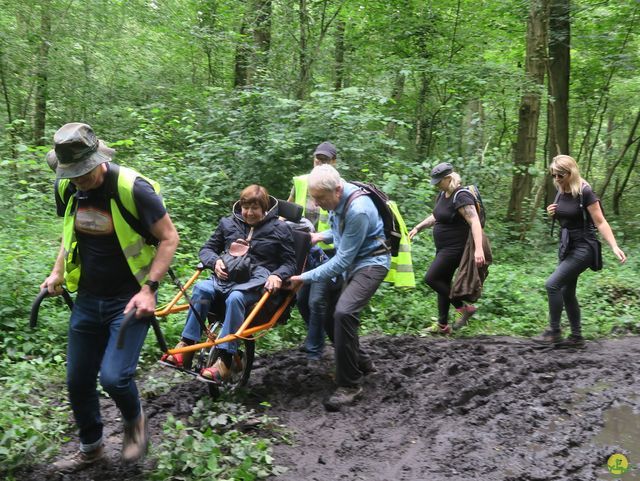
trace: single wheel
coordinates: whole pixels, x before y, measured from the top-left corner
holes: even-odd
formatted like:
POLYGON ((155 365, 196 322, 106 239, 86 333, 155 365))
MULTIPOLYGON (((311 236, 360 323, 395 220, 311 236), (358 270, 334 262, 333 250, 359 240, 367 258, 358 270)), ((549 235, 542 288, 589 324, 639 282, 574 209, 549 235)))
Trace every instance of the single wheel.
MULTIPOLYGON (((215 399, 219 396, 221 389, 233 392, 238 389, 244 387, 248 383, 254 360, 255 354, 255 340, 251 339, 242 339, 237 341, 239 345, 237 353, 240 357, 239 365, 234 363, 232 370, 231 378, 227 381, 221 384, 205 381, 208 386, 210 396, 215 399)), ((203 366, 205 368, 210 367, 215 363, 219 356, 220 351, 215 348, 210 348, 203 366)), ((199 380, 204 380, 200 376, 199 380)))

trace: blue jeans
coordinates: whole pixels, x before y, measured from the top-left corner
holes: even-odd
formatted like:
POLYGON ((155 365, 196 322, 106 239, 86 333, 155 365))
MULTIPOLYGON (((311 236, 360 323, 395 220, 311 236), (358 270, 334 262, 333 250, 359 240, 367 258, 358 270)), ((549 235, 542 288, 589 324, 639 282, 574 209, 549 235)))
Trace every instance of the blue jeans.
POLYGON ((131 423, 139 417, 141 409, 137 387, 133 379, 141 349, 150 324, 141 319, 129 325, 123 348, 117 349, 116 344, 121 323, 124 317, 123 310, 131 298, 99 298, 85 292, 79 292, 70 319, 67 353, 67 383, 70 402, 79 432, 82 451, 90 451, 98 446, 102 440, 103 425, 100 414, 99 397, 97 390, 97 378, 99 372, 101 386, 112 398, 121 412, 124 423, 131 423))
POLYGON ((332 312, 328 312, 330 303, 328 298, 331 294, 328 281, 321 281, 308 284, 302 286, 297 295, 297 303, 298 309, 307 327, 308 331, 305 343, 308 359, 320 359, 323 352, 325 341, 325 332, 324 327, 328 321, 332 316, 332 312))
POLYGON ((590 245, 581 241, 574 241, 567 255, 559 264, 556 269, 547 280, 545 285, 548 295, 550 329, 560 332, 560 324, 563 307, 566 311, 572 334, 581 335, 581 316, 580 307, 576 295, 577 280, 580 274, 590 267, 593 259, 593 255, 590 245))
MULTIPOLYGON (((212 278, 197 283, 194 287, 191 298, 192 303, 196 308, 202 320, 206 323, 207 314, 213 304, 224 301, 225 305, 224 321, 220 333, 220 337, 235 333, 245 319, 247 307, 258 301, 261 296, 260 290, 238 291, 232 291, 226 294, 216 290, 212 278)), ((185 326, 182 333, 182 337, 195 342, 199 341, 202 334, 202 329, 192 309, 190 307, 185 326)), ((237 350, 237 341, 219 344, 218 348, 234 354, 237 350)))

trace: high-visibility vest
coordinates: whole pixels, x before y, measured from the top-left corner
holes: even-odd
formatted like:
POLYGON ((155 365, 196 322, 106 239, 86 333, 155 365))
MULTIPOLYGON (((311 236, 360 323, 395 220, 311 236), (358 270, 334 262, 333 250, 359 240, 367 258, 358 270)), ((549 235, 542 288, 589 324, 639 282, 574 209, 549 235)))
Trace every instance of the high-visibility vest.
POLYGON ((413 270, 411 251, 411 246, 408 231, 405 223, 400 213, 396 203, 393 201, 389 201, 388 204, 393 213, 397 223, 401 237, 398 255, 391 258, 391 264, 390 269, 384 281, 392 283, 397 287, 415 287, 415 276, 413 270))
MULTIPOLYGON (((116 200, 112 198, 110 202, 111 213, 117 238, 132 274, 138 282, 142 286, 147 279, 156 251, 155 247, 148 244, 142 236, 126 221, 117 204, 116 200)), ((66 288, 72 292, 78 289, 81 269, 77 243, 74 226, 77 208, 75 199, 69 198, 66 204, 63 226, 63 242, 65 266, 65 280, 66 288)), ((141 177, 152 185, 157 194, 161 191, 158 183, 141 175, 133 170, 120 166, 117 184, 117 194, 123 207, 136 218, 139 218, 133 195, 133 188, 136 177, 141 177)), ((64 193, 71 184, 69 179, 61 179, 58 183, 58 192, 61 200, 67 198, 64 193)))
MULTIPOLYGON (((304 175, 293 177, 293 179, 295 194, 294 202, 303 207, 303 216, 305 215, 308 197, 308 174, 304 175)), ((315 227, 317 232, 322 232, 330 229, 329 220, 329 215, 327 211, 319 207, 319 214, 318 225, 315 227)), ((320 241, 317 245, 324 250, 333 249, 335 245, 331 244, 326 244, 320 241)))

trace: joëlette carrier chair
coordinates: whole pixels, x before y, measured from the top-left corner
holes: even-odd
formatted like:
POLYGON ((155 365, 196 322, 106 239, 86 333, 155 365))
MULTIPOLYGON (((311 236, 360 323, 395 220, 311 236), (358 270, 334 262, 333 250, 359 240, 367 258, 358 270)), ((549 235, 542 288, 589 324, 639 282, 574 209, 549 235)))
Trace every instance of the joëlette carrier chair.
MULTIPOLYGON (((165 318, 171 314, 188 310, 190 306, 189 290, 204 270, 204 266, 200 263, 189 280, 183 285, 170 269, 169 274, 179 291, 169 303, 156 309, 153 317, 143 320, 135 319, 135 310, 130 311, 123 320, 118 337, 118 347, 122 346, 128 326, 133 322, 150 321, 162 352, 171 355, 196 352, 191 366, 179 369, 186 373, 197 376, 203 368, 212 366, 217 359, 218 351, 215 347, 225 342, 236 341, 240 343, 239 350, 241 365, 232 370, 232 374, 229 380, 221 384, 211 382, 207 383, 211 396, 218 397, 221 388, 229 390, 235 390, 246 385, 249 379, 255 355, 255 341, 276 325, 287 321, 296 294, 295 290, 288 290, 284 287, 273 296, 266 290, 257 303, 252 307, 244 321, 236 332, 223 337, 219 336, 222 325, 224 305, 217 306, 207 315, 207 319, 198 319, 207 338, 206 342, 169 350, 157 318, 165 318)), ((296 273, 303 273, 310 247, 310 235, 306 230, 293 228, 293 235, 296 258, 296 273)), ((302 216, 302 207, 294 203, 278 200, 278 215, 295 224, 299 223, 302 216)), ((36 327, 39 307, 43 299, 48 296, 48 291, 43 289, 32 304, 30 322, 31 328, 36 327)), ((67 291, 62 292, 69 309, 73 307, 73 303, 67 291)))

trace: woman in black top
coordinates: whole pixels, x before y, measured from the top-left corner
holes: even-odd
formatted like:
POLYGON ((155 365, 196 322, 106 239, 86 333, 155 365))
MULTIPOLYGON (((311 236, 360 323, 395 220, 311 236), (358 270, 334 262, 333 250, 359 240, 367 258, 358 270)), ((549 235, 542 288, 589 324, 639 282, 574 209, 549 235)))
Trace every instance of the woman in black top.
POLYGON ((548 279, 545 285, 548 294, 549 312, 549 328, 532 340, 542 345, 554 345, 562 347, 584 347, 584 342, 581 331, 580 309, 576 296, 576 288, 579 275, 588 268, 599 269, 599 245, 595 231, 596 227, 622 264, 626 261, 626 255, 618 246, 613 233, 603 214, 599 200, 589 185, 580 175, 577 164, 573 158, 567 155, 559 155, 554 158, 550 166, 550 173, 558 190, 555 201, 547 207, 548 214, 560 222, 561 229, 559 255, 559 263, 556 269, 548 279), (572 334, 563 340, 561 334, 560 323, 563 307, 567 314, 572 334))
POLYGON ((438 295, 438 323, 429 330, 433 333, 447 335, 451 334, 451 327, 448 323, 449 304, 453 305, 461 316, 453 328, 462 327, 476 311, 476 307, 470 304, 465 305, 461 300, 449 298, 453 276, 460 263, 468 236, 471 229, 475 245, 474 258, 479 267, 486 263, 482 246, 482 229, 472 194, 466 190, 460 190, 461 178, 453 169, 452 164, 444 162, 437 165, 431 172, 431 184, 436 185, 440 190, 433 212, 410 231, 409 236, 411 240, 423 229, 433 226, 433 235, 436 248, 436 256, 425 276, 425 281, 438 295))

